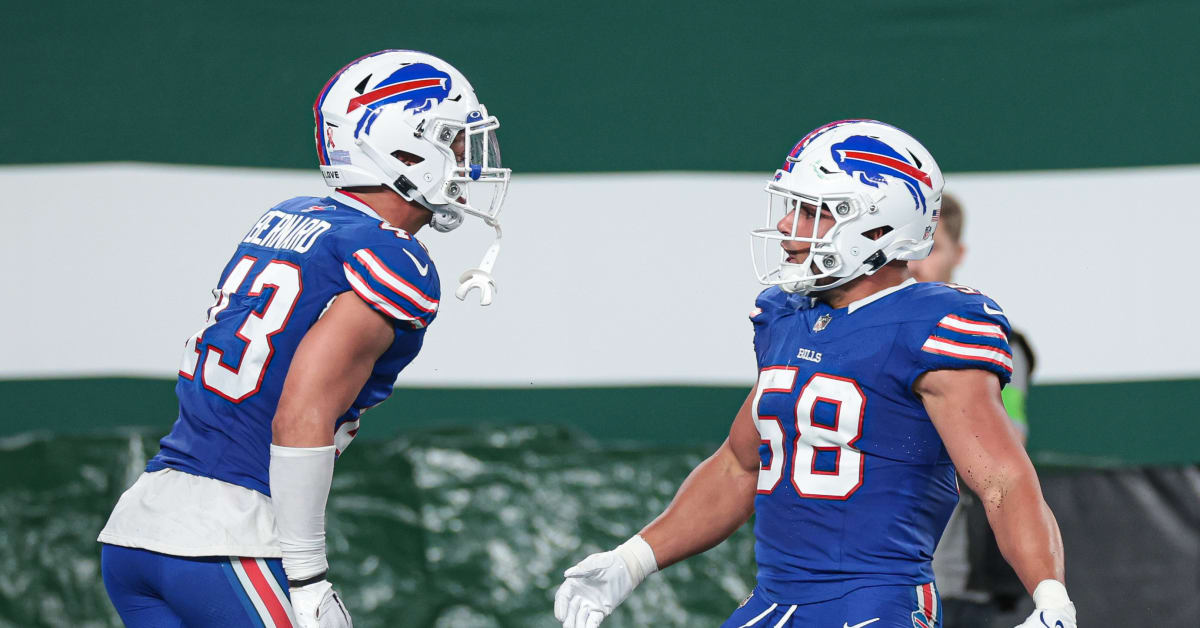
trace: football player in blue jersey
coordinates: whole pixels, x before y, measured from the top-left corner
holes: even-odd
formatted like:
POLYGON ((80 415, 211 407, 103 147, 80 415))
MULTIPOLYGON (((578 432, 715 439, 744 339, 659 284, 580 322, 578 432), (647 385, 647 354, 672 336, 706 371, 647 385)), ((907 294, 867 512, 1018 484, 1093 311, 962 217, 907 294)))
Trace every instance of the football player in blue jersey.
POLYGON ((484 306, 492 300, 491 268, 499 249, 499 213, 511 172, 500 165, 496 118, 489 115, 463 74, 443 60, 418 51, 386 50, 360 58, 333 75, 314 103, 317 151, 324 180, 335 189, 328 197, 295 197, 270 209, 250 227, 221 273, 205 325, 187 342, 178 376, 179 417, 136 483, 121 496, 101 534, 103 579, 112 602, 127 626, 351 626, 350 617, 327 577, 324 517, 335 460, 358 432, 361 413, 389 397, 397 374, 415 358, 439 306, 440 282, 432 260, 415 235, 427 223, 443 233, 457 227, 470 214, 497 231, 480 267, 462 274, 458 298, 477 288, 484 306))
POLYGON ((768 184, 768 225, 753 232, 758 279, 772 286, 759 295, 751 316, 759 374, 723 445, 689 475, 666 510, 638 534, 611 551, 591 555, 568 570, 555 598, 554 613, 566 628, 595 627, 651 573, 719 544, 753 515, 759 581, 750 596, 723 625, 727 627, 884 628, 933 628, 942 625, 930 559, 958 496, 955 468, 983 500, 1003 553, 1033 595, 1038 609, 1022 626, 1074 628, 1075 612, 1064 585, 1063 549, 1058 527, 1042 496, 1037 476, 1001 403, 1001 388, 1010 378, 1009 323, 997 304, 977 291, 953 285, 916 283, 906 265, 929 254, 938 217, 944 178, 930 153, 907 133, 875 120, 846 120, 819 127, 797 143, 768 184))

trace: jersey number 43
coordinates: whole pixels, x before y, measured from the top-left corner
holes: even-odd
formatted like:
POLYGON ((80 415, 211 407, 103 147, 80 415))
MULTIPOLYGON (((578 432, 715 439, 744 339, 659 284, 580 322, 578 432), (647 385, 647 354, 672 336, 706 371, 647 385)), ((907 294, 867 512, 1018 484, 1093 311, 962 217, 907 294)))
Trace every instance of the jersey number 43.
POLYGON ((797 367, 769 367, 761 370, 752 405, 753 419, 764 445, 769 446, 771 458, 760 466, 757 488, 759 494, 770 494, 778 487, 790 463, 792 485, 799 496, 807 498, 845 500, 863 484, 863 453, 853 446, 861 435, 865 398, 858 384, 853 380, 817 372, 803 385, 797 398, 794 415, 796 437, 789 443, 784 441, 786 432, 780 417, 760 415, 759 405, 765 393, 792 393, 797 383, 797 367), (827 414, 832 414, 832 421, 819 419, 817 410, 824 404, 827 414))
MULTIPOLYGON (((248 310, 235 335, 245 345, 241 355, 235 358, 213 344, 208 344, 201 374, 203 387, 236 404, 255 394, 261 388, 263 376, 274 352, 270 337, 284 329, 302 290, 300 268, 288 262, 272 260, 255 278, 247 297, 258 297, 267 289, 275 290, 260 311, 248 310)), ((202 355, 198 346, 207 330, 217 322, 218 315, 228 307, 231 299, 240 289, 257 259, 245 255, 231 270, 217 294, 217 302, 209 311, 206 324, 187 341, 179 375, 190 380, 194 377, 202 355)))

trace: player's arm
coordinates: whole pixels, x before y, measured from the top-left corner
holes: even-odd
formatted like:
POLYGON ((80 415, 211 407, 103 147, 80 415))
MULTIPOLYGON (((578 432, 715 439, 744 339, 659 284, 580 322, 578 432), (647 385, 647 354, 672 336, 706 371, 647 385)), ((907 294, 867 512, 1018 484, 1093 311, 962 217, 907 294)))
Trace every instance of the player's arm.
POLYGON ((346 412, 367 381, 377 360, 391 346, 395 333, 391 323, 362 300, 348 292, 337 297, 325 313, 304 336, 291 363, 272 425, 274 444, 293 447, 311 447, 332 446, 335 419, 346 412))
POLYGON ((752 390, 735 417, 728 437, 715 453, 696 467, 684 481, 674 498, 662 514, 644 528, 640 535, 652 549, 658 568, 663 568, 713 547, 732 535, 753 513, 760 460, 758 450, 761 440, 752 418, 751 407, 754 395, 752 390))
POLYGON ((350 626, 349 616, 325 575, 328 567, 325 551, 325 509, 332 480, 335 451, 333 443, 335 419, 347 411, 369 377, 377 359, 390 347, 395 333, 391 324, 359 298, 346 292, 338 297, 304 336, 291 363, 274 419, 270 467, 270 484, 284 567, 289 580, 293 608, 300 626, 350 626))
POLYGON ((995 374, 983 370, 931 370, 918 377, 914 386, 960 475, 983 502, 1001 552, 1034 597, 1039 609, 1066 614, 1069 610, 1070 626, 1074 626, 1074 609, 1066 595, 1062 538, 1056 520, 1044 500, 1036 473, 1004 408, 1000 393, 1000 382, 995 374))
POLYGON ((612 551, 591 555, 564 573, 565 580, 555 595, 555 616, 567 628, 594 628, 620 604, 645 577, 659 569, 704 551, 720 543, 745 523, 753 512, 759 462, 758 450, 760 439, 751 414, 753 390, 735 417, 729 436, 715 453, 695 468, 684 481, 670 505, 642 531, 612 551))

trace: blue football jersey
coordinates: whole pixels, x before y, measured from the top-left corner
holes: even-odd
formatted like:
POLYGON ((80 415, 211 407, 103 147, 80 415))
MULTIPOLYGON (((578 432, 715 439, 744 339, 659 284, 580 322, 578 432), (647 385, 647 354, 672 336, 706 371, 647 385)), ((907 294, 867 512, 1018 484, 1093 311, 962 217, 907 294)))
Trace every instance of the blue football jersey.
POLYGON ((300 197, 285 201, 265 213, 246 234, 220 276, 205 326, 187 341, 178 379, 179 416, 170 433, 160 441, 160 452, 146 465, 147 472, 170 468, 235 484, 269 495, 269 447, 272 436, 271 426, 291 360, 302 338, 337 295, 352 292, 394 323, 395 337, 391 346, 378 360, 365 385, 344 415, 335 419, 335 443, 339 455, 358 431, 360 413, 389 397, 397 374, 418 355, 426 328, 436 316, 440 294, 439 278, 426 250, 414 237, 382 220, 369 207, 343 191, 324 198, 300 197))
POLYGON ((760 293, 752 318, 759 376, 752 408, 762 442, 755 525, 759 585, 773 602, 799 604, 830 600, 865 586, 927 583, 933 580, 931 557, 958 497, 954 466, 912 385, 923 372, 940 369, 981 369, 993 372, 1006 384, 1013 366, 1007 340, 1009 324, 994 302, 973 290, 955 284, 907 283, 846 308, 833 309, 822 301, 772 288, 760 293))

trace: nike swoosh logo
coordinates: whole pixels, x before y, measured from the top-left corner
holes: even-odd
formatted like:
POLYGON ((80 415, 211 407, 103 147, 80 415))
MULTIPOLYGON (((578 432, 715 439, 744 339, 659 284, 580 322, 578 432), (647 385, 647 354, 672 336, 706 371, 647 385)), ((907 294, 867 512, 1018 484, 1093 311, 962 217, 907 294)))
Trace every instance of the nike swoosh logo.
POLYGON ((409 251, 405 249, 404 252, 411 260, 415 266, 421 276, 426 276, 430 266, 421 264, 413 254, 409 251))
MULTIPOLYGON (((1048 628, 1049 628, 1049 624, 1046 623, 1044 611, 1039 614, 1039 618, 1042 624, 1048 628)), ((1055 620, 1055 628, 1063 628, 1064 624, 1061 620, 1055 620)))
POLYGON ((871 624, 880 620, 881 619, 878 617, 872 619, 861 622, 851 626, 844 621, 843 628, 860 628, 867 625, 871 624))
POLYGON ((994 309, 989 306, 986 303, 982 305, 985 312, 992 315, 1006 316, 1002 310, 994 309))

